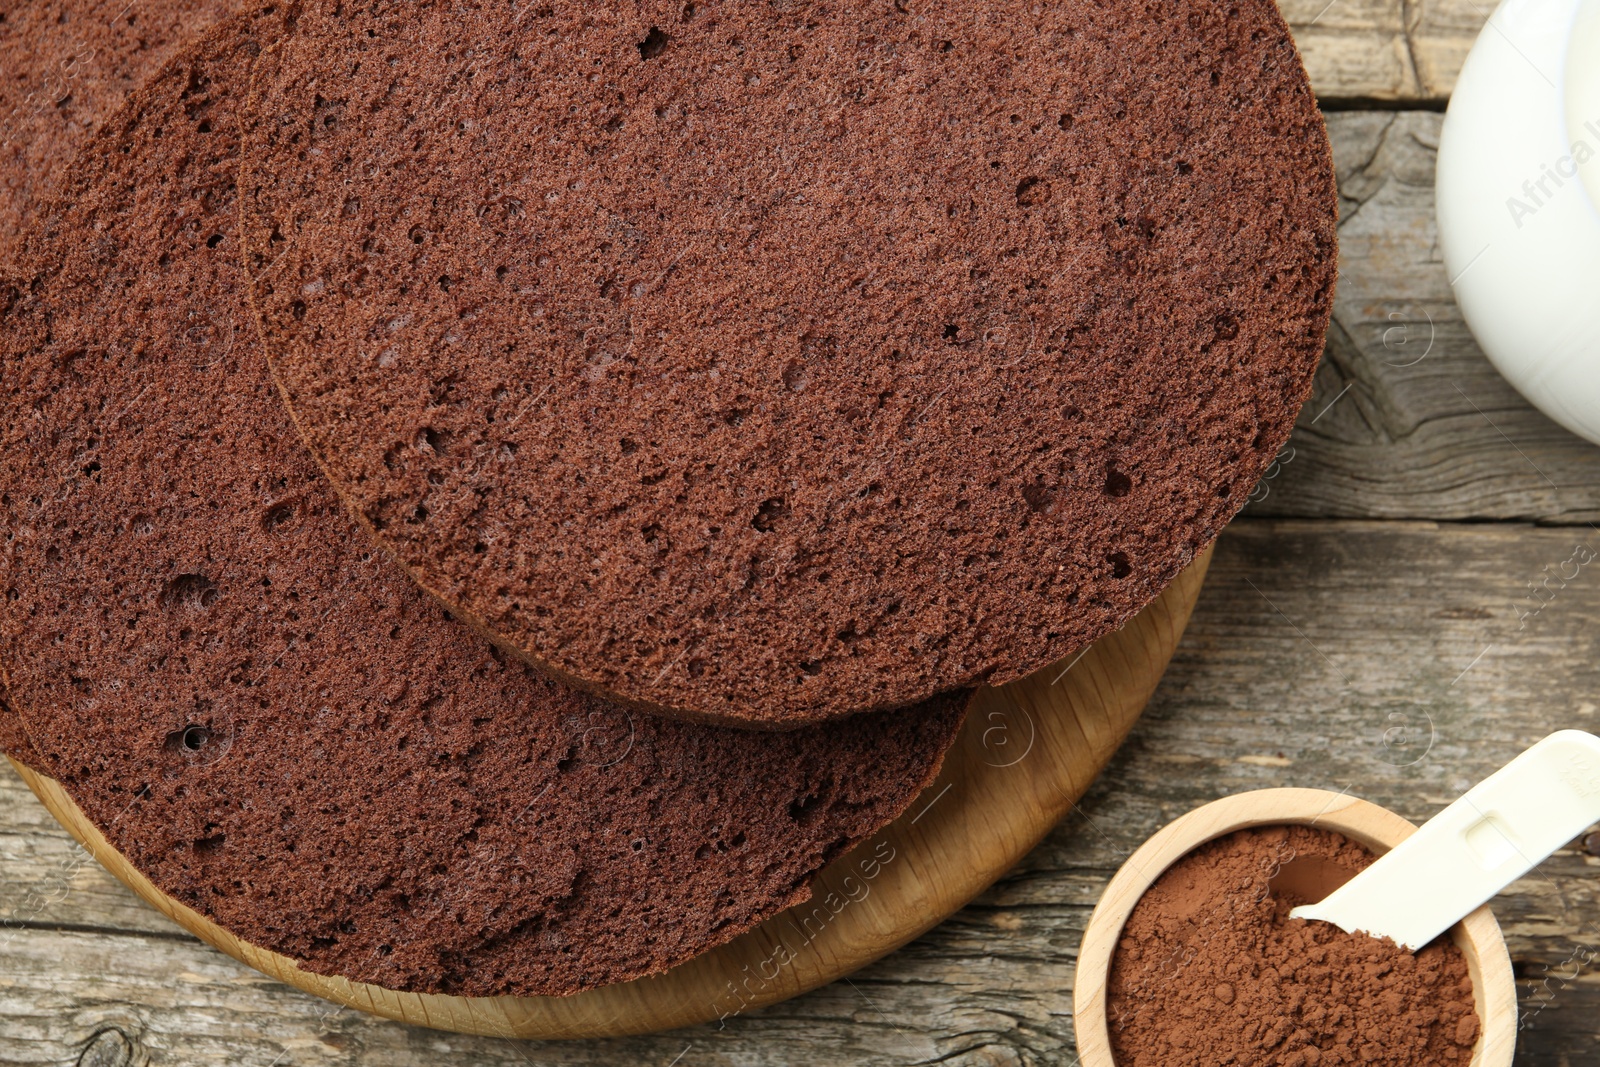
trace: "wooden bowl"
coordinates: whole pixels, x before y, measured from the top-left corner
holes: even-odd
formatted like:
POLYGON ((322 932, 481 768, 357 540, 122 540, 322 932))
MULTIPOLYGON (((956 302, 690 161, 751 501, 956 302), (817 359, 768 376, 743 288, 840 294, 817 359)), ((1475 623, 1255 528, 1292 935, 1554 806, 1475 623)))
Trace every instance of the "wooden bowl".
MULTIPOLYGON (((1125 863, 1112 880, 1091 917, 1079 952, 1074 991, 1075 1027, 1081 1067, 1114 1067, 1108 1024, 1107 993, 1113 955, 1127 919, 1146 890, 1175 862, 1201 845, 1239 829, 1297 823, 1337 831, 1380 854, 1400 843, 1418 828, 1413 823, 1375 804, 1339 793, 1316 789, 1280 788, 1247 792, 1209 803, 1177 819, 1148 840, 1125 863)), ((1513 1059, 1517 1029, 1517 999, 1510 959, 1500 928, 1488 906, 1484 904, 1450 929, 1449 936, 1466 958, 1481 1030, 1468 1067, 1509 1067, 1513 1059)))
POLYGON ((1120 745, 1159 682, 1198 596, 1211 555, 1209 547, 1139 615, 1080 654, 1009 686, 979 691, 939 778, 893 824, 820 873, 811 900, 663 974, 563 997, 470 998, 405 993, 311 973, 287 958, 240 939, 163 893, 110 845, 56 781, 17 765, 18 772, 62 825, 107 869, 164 914, 215 947, 264 973, 317 996, 405 1023, 487 1036, 554 1039, 627 1035, 721 1020, 782 1001, 848 974, 911 940, 957 910, 1010 869, 1074 806, 1120 745))

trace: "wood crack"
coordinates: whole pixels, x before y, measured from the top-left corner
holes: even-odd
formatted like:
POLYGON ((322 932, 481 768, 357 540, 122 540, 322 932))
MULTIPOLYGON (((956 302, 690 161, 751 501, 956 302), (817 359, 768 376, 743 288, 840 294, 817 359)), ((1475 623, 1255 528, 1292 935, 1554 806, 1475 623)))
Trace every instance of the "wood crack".
POLYGON ((73 923, 45 922, 34 920, 0 920, 0 930, 66 934, 83 934, 100 936, 123 937, 179 942, 202 943, 193 935, 181 930, 166 931, 130 928, 89 923, 73 923))

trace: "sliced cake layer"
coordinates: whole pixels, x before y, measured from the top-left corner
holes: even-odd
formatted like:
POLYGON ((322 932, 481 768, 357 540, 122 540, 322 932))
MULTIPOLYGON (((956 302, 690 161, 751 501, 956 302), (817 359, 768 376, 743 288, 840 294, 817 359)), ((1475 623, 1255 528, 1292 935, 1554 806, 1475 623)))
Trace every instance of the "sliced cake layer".
POLYGON ((3 654, 11 704, 65 789, 115 846, 163 890, 243 938, 318 971, 402 990, 467 994, 562 994, 659 971, 718 944, 807 895, 818 869, 893 819, 933 777, 963 718, 964 696, 837 726, 773 735, 653 719, 560 687, 505 656, 445 614, 348 522, 290 424, 247 320, 236 230, 237 100, 255 56, 282 28, 282 12, 269 10, 220 26, 158 75, 92 138, 36 230, 24 237, 25 280, 4 312, 0 473, 5 529, 3 654))
POLYGON ((243 180, 246 249, 268 354, 300 428, 360 520, 449 608, 539 667, 601 693, 669 714, 782 729, 1027 675, 1117 627, 1154 597, 1234 514, 1291 429, 1322 349, 1336 269, 1334 187, 1328 139, 1286 27, 1271 0, 1181 0, 1165 3, 879 0, 816 4, 646 0, 635 3, 350 0, 308 3, 293 34, 262 60, 252 84, 243 180))

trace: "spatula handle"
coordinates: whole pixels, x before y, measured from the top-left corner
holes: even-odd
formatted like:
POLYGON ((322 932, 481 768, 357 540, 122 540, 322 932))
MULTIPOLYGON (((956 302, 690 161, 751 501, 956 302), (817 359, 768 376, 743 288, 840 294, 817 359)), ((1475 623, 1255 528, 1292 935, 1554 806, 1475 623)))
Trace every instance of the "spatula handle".
POLYGON ((1365 931, 1415 949, 1426 944, 1600 819, 1600 738, 1579 730, 1563 730, 1546 737, 1461 797, 1402 843, 1318 904, 1294 908, 1290 917, 1330 921, 1347 931, 1365 931))

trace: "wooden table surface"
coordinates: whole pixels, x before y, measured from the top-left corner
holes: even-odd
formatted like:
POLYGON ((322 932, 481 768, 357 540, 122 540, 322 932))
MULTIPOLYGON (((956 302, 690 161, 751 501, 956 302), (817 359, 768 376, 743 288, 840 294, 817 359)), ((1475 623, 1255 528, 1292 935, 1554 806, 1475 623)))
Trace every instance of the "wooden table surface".
MULTIPOLYGON (((210 950, 146 907, 78 850, 7 767, 0 782, 0 1064, 450 1067, 454 1065, 989 1065, 1074 1064, 1070 1003, 1076 951, 1087 916, 1116 867, 1150 833, 1193 806, 1228 793, 1279 784, 1348 790, 1421 821, 1525 746, 1558 727, 1600 728, 1600 452, 1537 414, 1494 373, 1460 320, 1435 243, 1433 168, 1442 111, 1460 64, 1492 4, 1473 0, 1290 0, 1284 5, 1329 118, 1342 195, 1342 273, 1326 358, 1289 450, 1225 535, 1184 643, 1141 725, 1083 804, 1025 862, 954 919, 851 979, 728 1024, 618 1041, 546 1045, 454 1036, 380 1021, 303 996, 210 950)), ((1517 968, 1524 1016, 1518 1064, 1560 1067, 1600 1064, 1600 832, 1573 843, 1495 903, 1517 968)))

